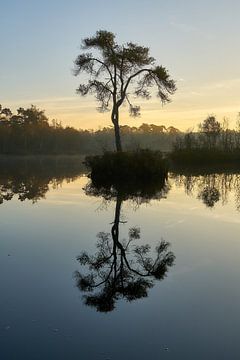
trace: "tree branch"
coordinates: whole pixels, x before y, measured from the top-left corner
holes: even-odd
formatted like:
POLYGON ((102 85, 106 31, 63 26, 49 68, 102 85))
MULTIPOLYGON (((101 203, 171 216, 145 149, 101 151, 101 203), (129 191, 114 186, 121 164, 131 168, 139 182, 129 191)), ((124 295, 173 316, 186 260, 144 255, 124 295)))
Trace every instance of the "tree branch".
POLYGON ((114 82, 112 74, 110 70, 110 69, 107 64, 100 60, 96 58, 89 58, 93 61, 95 61, 99 63, 106 68, 110 76, 113 87, 114 86, 114 82))

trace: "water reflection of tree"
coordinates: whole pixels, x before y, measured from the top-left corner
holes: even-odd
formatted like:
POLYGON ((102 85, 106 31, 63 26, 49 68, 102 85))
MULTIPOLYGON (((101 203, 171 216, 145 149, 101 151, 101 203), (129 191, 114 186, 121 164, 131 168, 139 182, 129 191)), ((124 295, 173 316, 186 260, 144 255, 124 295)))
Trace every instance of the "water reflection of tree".
POLYGON ((202 200, 204 204, 208 207, 213 208, 216 203, 220 201, 224 206, 228 201, 230 192, 234 194, 236 205, 237 210, 240 210, 240 174, 234 173, 230 173, 224 172, 226 173, 195 174, 191 174, 187 173, 183 174, 171 174, 171 178, 174 179, 175 184, 179 187, 184 187, 186 194, 192 196, 196 193, 198 199, 202 200))
POLYGON ((91 181, 87 184, 84 190, 87 195, 101 198, 104 201, 112 201, 121 198, 122 202, 126 200, 132 202, 136 208, 137 207, 144 203, 148 203, 152 200, 159 200, 167 197, 168 193, 171 189, 167 174, 151 181, 145 181, 133 182, 127 180, 125 183, 115 184, 108 183, 108 184, 91 181))
POLYGON ((141 245, 136 245, 134 241, 140 241, 140 228, 135 227, 129 229, 128 235, 127 239, 120 240, 121 209, 123 201, 129 199, 137 201, 138 203, 150 201, 150 193, 153 198, 160 198, 165 196, 168 188, 164 182, 155 194, 150 190, 145 192, 141 191, 141 196, 138 188, 137 192, 132 190, 128 192, 118 189, 112 187, 107 190, 102 188, 97 190, 92 184, 86 188, 87 193, 96 196, 103 196, 109 200, 114 198, 116 202, 114 219, 110 233, 103 232, 99 232, 97 236, 98 240, 96 246, 98 251, 93 255, 83 252, 77 258, 80 264, 88 268, 88 272, 76 272, 75 276, 77 287, 84 293, 83 297, 86 305, 96 308, 97 311, 106 312, 112 311, 115 308, 117 300, 124 299, 131 301, 148 296, 148 290, 153 287, 155 280, 162 280, 166 275, 169 268, 173 265, 175 257, 173 253, 169 250, 169 243, 162 239, 153 252, 149 244, 141 245))
POLYGON ((18 199, 21 201, 28 200, 32 200, 33 203, 37 202, 40 199, 44 197, 49 188, 48 182, 45 181, 45 180, 34 177, 29 178, 20 178, 22 179, 17 178, 7 179, 2 183, 0 185, 0 203, 3 203, 4 201, 8 201, 12 199, 14 195, 18 195, 18 199))
POLYGON ((211 208, 214 207, 215 203, 217 203, 220 199, 220 194, 218 190, 219 189, 213 188, 215 187, 211 188, 206 187, 201 191, 199 192, 198 196, 199 200, 200 198, 206 206, 211 208))
POLYGON ((34 203, 45 197, 45 194, 49 191, 50 187, 55 188, 59 186, 64 180, 72 181, 81 174, 81 167, 79 162, 71 167, 69 167, 69 164, 63 160, 57 161, 53 159, 46 159, 26 161, 22 159, 15 160, 11 159, 7 161, 0 160, 0 204, 6 201, 11 201, 16 194, 20 201, 30 200, 34 203))

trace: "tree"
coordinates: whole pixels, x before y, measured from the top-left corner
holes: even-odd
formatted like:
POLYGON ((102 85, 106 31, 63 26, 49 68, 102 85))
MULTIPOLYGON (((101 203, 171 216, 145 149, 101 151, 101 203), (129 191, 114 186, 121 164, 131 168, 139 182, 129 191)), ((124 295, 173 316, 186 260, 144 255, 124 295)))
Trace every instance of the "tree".
POLYGON ((76 91, 81 95, 95 94, 96 100, 101 104, 98 108, 99 112, 109 111, 111 106, 111 119, 114 126, 116 146, 117 151, 122 151, 119 123, 119 109, 124 103, 128 103, 130 115, 136 117, 140 115, 140 106, 133 105, 130 99, 130 94, 147 99, 151 97, 150 89, 154 86, 157 88, 157 95, 163 104, 170 101, 170 97, 176 90, 175 82, 171 79, 165 67, 156 65, 154 58, 149 55, 149 48, 137 45, 131 42, 123 45, 116 43, 114 34, 100 29, 93 37, 83 39, 82 44, 82 50, 87 50, 92 49, 98 51, 98 55, 88 52, 83 52, 76 58, 75 62, 74 75, 76 76, 83 72, 89 75, 89 79, 87 83, 81 83, 76 91))
POLYGON ((3 108, 1 104, 0 105, 0 119, 3 121, 7 121, 12 115, 12 113, 10 109, 8 108, 3 108))
POLYGON ((49 126, 48 123, 48 119, 45 114, 43 110, 40 110, 35 107, 37 106, 31 105, 31 107, 26 109, 25 109, 21 107, 17 110, 17 114, 13 118, 12 116, 13 121, 17 121, 20 124, 24 125, 28 125, 49 126))
POLYGON ((211 115, 206 118, 200 126, 201 131, 207 134, 215 134, 220 132, 221 130, 221 124, 217 121, 215 116, 211 115))
POLYGON ((200 129, 201 132, 205 134, 208 140, 208 146, 211 148, 215 146, 217 138, 221 131, 221 124, 217 121, 215 116, 211 115, 212 116, 209 116, 204 120, 202 124, 199 125, 200 129))

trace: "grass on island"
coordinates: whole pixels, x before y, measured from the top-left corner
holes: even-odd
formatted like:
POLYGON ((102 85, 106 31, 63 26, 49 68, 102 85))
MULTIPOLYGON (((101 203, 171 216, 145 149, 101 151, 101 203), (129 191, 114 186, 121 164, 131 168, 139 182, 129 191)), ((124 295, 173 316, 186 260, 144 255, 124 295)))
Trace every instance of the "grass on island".
POLYGON ((85 162, 91 173, 90 176, 92 181, 104 184, 108 184, 139 183, 137 182, 145 183, 164 176, 167 174, 168 168, 167 162, 159 151, 143 150, 137 150, 139 151, 127 152, 107 152, 102 155, 86 157, 85 162))

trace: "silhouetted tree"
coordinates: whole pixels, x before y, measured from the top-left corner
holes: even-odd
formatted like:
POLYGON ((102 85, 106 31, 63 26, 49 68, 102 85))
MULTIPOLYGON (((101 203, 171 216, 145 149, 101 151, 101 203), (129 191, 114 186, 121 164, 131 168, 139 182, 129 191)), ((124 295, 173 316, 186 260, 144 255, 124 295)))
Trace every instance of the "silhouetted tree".
POLYGON ((200 124, 201 131, 205 133, 206 134, 212 134, 219 133, 221 130, 221 124, 216 120, 215 116, 209 116, 202 122, 204 123, 200 124))
POLYGON ((163 104, 170 101, 170 95, 174 93, 176 89, 175 82, 170 77, 166 69, 162 66, 156 66, 154 58, 149 55, 149 48, 137 45, 131 42, 124 45, 119 45, 115 40, 115 35, 110 32, 101 30, 96 32, 95 36, 82 40, 82 50, 94 49, 99 51, 100 56, 94 54, 90 52, 85 52, 79 55, 75 61, 74 75, 78 75, 82 72, 87 73, 90 78, 88 83, 79 85, 77 92, 83 96, 90 93, 94 94, 100 105, 98 109, 103 112, 109 110, 111 105, 111 119, 114 126, 116 146, 117 151, 121 151, 122 147, 120 135, 119 120, 119 109, 124 102, 129 103, 130 116, 139 116, 140 112, 140 107, 132 104, 130 97, 130 93, 142 98, 149 99, 151 95, 149 88, 157 86, 157 93, 163 104))
POLYGON ((206 118, 200 126, 200 131, 206 135, 208 140, 208 146, 211 147, 215 146, 216 144, 216 140, 221 130, 221 126, 220 122, 217 121, 215 116, 211 115, 206 118))
POLYGON ((2 106, 0 103, 0 119, 9 119, 12 115, 12 113, 10 109, 8 108, 2 108, 2 106))

